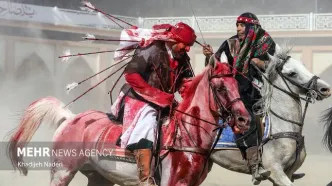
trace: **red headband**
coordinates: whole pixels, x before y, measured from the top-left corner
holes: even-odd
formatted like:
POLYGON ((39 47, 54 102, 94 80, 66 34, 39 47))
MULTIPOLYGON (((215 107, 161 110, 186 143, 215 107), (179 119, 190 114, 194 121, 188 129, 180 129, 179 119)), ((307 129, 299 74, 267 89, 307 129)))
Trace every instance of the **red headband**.
POLYGON ((188 25, 182 22, 180 22, 173 26, 169 24, 165 24, 155 25, 154 24, 153 29, 157 30, 161 29, 165 29, 169 31, 172 34, 171 39, 178 41, 176 42, 181 42, 187 45, 188 46, 192 46, 196 40, 197 36, 195 35, 195 31, 188 25))
POLYGON ((237 22, 242 22, 247 23, 260 25, 259 21, 251 18, 243 17, 239 16, 237 19, 237 22))

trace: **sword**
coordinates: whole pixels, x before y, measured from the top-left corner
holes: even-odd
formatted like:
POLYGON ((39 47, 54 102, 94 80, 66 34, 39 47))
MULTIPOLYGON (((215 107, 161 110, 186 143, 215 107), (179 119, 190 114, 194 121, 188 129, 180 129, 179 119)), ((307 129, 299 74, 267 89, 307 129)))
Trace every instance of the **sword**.
POLYGON ((194 11, 190 0, 188 0, 191 8, 191 10, 195 19, 196 23, 198 27, 202 38, 204 42, 205 45, 206 43, 206 42, 204 38, 200 28, 196 17, 194 11))

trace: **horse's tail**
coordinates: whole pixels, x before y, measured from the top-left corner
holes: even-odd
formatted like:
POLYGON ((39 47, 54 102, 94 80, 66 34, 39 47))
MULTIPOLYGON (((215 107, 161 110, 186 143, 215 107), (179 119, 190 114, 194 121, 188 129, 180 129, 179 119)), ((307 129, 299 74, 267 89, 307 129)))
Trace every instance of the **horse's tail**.
POLYGON ((321 121, 325 122, 325 124, 324 128, 326 129, 325 133, 323 137, 323 144, 327 147, 330 152, 332 152, 332 107, 328 109, 327 109, 323 115, 321 119, 321 121))
POLYGON ((57 128, 66 120, 75 116, 69 109, 63 108, 64 104, 56 98, 52 97, 46 97, 35 101, 35 102, 31 103, 25 111, 17 128, 13 130, 13 134, 11 137, 7 146, 7 154, 11 161, 15 171, 17 169, 26 176, 28 171, 25 166, 18 166, 23 164, 23 159, 22 154, 17 154, 19 148, 23 148, 31 139, 43 121, 46 121, 53 125, 57 128))

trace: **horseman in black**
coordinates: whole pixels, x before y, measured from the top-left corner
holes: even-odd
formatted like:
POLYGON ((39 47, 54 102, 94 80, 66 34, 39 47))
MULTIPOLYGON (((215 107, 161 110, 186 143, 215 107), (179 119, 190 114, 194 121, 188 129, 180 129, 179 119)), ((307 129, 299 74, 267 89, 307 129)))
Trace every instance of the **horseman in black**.
POLYGON ((223 42, 217 52, 212 56, 212 48, 208 44, 203 48, 203 52, 206 57, 205 65, 207 65, 210 57, 214 57, 219 61, 223 62, 227 62, 233 67, 233 71, 238 82, 240 95, 246 107, 253 119, 249 131, 243 134, 237 135, 237 144, 245 159, 247 159, 249 168, 253 176, 254 184, 258 184, 262 180, 266 179, 270 174, 270 172, 265 170, 264 169, 259 161, 257 146, 258 146, 257 139, 263 135, 260 116, 255 116, 253 113, 253 106, 261 97, 259 90, 262 84, 262 78, 254 65, 264 72, 269 60, 267 53, 271 55, 275 54, 275 43, 266 31, 262 28, 256 15, 249 13, 242 13, 237 19, 236 25, 237 29, 237 35, 235 35, 223 42))

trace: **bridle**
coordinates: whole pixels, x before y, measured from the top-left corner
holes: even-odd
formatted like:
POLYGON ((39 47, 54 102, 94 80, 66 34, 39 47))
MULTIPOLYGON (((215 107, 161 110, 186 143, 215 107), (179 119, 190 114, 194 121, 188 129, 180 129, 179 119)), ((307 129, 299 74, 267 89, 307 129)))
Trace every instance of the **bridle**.
MULTIPOLYGON (((217 108, 219 108, 218 112, 217 110, 217 116, 218 114, 219 118, 225 119, 226 117, 226 121, 230 121, 228 120, 233 116, 230 110, 229 109, 235 102, 243 100, 239 97, 234 99, 235 100, 228 101, 230 102, 226 105, 223 105, 217 95, 217 92, 226 91, 228 90, 222 89, 214 88, 213 89, 211 80, 215 78, 229 77, 233 77, 235 76, 231 73, 226 73, 228 74, 223 74, 209 75, 209 91, 212 91, 213 96, 216 104, 217 104, 217 108)), ((211 105, 209 105, 212 112, 216 112, 211 109, 211 105)), ((209 96, 209 103, 211 103, 210 99, 210 93, 209 96)))
POLYGON ((270 112, 277 117, 283 120, 297 125, 301 127, 301 131, 302 129, 307 109, 309 103, 314 103, 318 95, 316 91, 317 87, 317 82, 320 78, 315 75, 306 83, 304 84, 300 84, 296 82, 281 72, 284 66, 291 57, 287 56, 283 61, 282 65, 276 67, 276 70, 279 76, 280 76, 287 87, 288 91, 272 83, 266 76, 263 72, 262 72, 255 66, 259 73, 266 79, 268 83, 277 89, 288 95, 294 99, 294 100, 298 101, 302 100, 306 102, 305 109, 300 122, 290 120, 283 117, 277 114, 272 110, 270 108, 270 112), (305 92, 306 96, 305 98, 293 92, 288 82, 289 82, 299 88, 303 91, 305 92))
POLYGON ((268 141, 283 138, 290 138, 296 140, 296 155, 295 160, 291 166, 288 169, 292 167, 296 162, 300 152, 304 146, 304 136, 302 136, 302 132, 304 123, 304 121, 309 103, 314 103, 318 95, 316 91, 317 89, 317 82, 319 78, 315 74, 306 84, 300 84, 296 82, 289 77, 283 74, 282 70, 284 66, 291 57, 288 56, 283 60, 282 65, 276 66, 276 71, 286 85, 288 90, 286 90, 274 84, 266 77, 264 73, 259 70, 255 65, 253 65, 257 70, 264 78, 271 85, 275 88, 292 97, 295 101, 299 102, 302 100, 306 102, 304 111, 301 117, 301 121, 294 121, 283 117, 279 115, 270 108, 269 112, 278 118, 282 120, 300 126, 300 132, 281 132, 273 134, 270 134, 267 138, 263 139, 259 146, 260 153, 262 151, 263 147, 268 141), (306 97, 302 97, 298 94, 294 93, 290 87, 289 83, 290 83, 297 87, 301 90, 305 92, 306 97))

